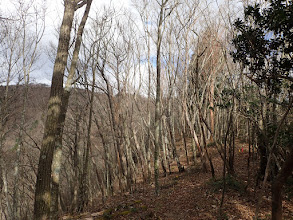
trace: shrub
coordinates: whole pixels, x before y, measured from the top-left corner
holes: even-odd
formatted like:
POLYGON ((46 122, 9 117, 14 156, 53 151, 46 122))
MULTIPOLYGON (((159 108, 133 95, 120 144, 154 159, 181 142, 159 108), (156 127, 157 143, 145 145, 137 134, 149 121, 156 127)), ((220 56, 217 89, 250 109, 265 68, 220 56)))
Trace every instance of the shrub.
MULTIPOLYGON (((229 189, 237 191, 241 193, 244 193, 245 189, 245 185, 234 177, 230 175, 227 175, 225 179, 226 179, 226 189, 229 189)), ((219 178, 221 179, 215 180, 211 179, 208 183, 212 188, 213 192, 216 192, 222 190, 224 185, 224 178, 219 178)))

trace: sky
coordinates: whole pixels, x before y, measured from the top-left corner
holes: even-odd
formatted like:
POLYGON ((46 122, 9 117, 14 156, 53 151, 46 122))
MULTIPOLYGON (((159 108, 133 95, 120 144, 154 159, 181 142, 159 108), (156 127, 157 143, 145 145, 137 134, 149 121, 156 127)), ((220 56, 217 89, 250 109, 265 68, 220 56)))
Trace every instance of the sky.
MULTIPOLYGON (((47 18, 46 25, 46 30, 44 38, 44 42, 48 42, 50 41, 55 42, 56 46, 57 44, 57 38, 54 36, 52 36, 52 32, 54 32, 57 26, 58 27, 59 26, 62 19, 64 7, 63 6, 63 1, 61 0, 50 0, 52 1, 47 1, 47 11, 46 20, 47 18)), ((131 3, 131 0, 93 0, 93 3, 92 3, 90 16, 92 16, 95 10, 101 8, 106 5, 111 5, 117 8, 130 7, 131 3)), ((50 84, 53 70, 53 65, 51 61, 45 63, 45 64, 41 69, 41 71, 39 71, 34 74, 37 82, 40 83, 50 84)), ((43 54, 42 59, 42 60, 46 60, 47 59, 47 55, 43 54)), ((83 13, 83 9, 80 9, 77 13, 82 14, 83 13)), ((42 0, 37 0, 40 1, 42 0)))
MULTIPOLYGON (((30 75, 32 82, 41 83, 50 85, 53 69, 53 64, 47 55, 46 51, 49 46, 50 42, 53 42, 56 46, 58 41, 56 34, 56 29, 58 29, 62 19, 64 8, 63 4, 63 0, 8 0, 0 0, 0 9, 1 15, 7 15, 15 13, 15 8, 16 2, 20 1, 29 2, 33 1, 38 4, 45 4, 46 9, 45 24, 45 30, 44 35, 41 41, 42 52, 39 59, 30 75)), ((101 8, 105 5, 111 5, 117 8, 127 8, 131 7, 131 0, 93 0, 90 16, 92 15, 95 10, 101 8)), ((84 9, 79 9, 78 13, 82 14, 84 9)))
MULTIPOLYGON (((15 10, 14 4, 20 1, 29 2, 33 1, 39 4, 45 4, 46 8, 46 17, 45 22, 46 22, 44 35, 41 41, 41 45, 42 51, 41 55, 31 75, 31 79, 34 79, 34 82, 39 83, 51 84, 51 79, 53 70, 53 66, 52 59, 49 59, 46 51, 52 41, 54 45, 57 45, 58 37, 56 34, 56 30, 58 29, 62 19, 64 9, 63 4, 63 0, 8 0, 0 0, 0 14, 8 14, 14 10, 15 10)), ((132 4, 131 0, 93 0, 93 4, 91 10, 90 16, 94 17, 94 13, 96 10, 101 8, 105 5, 111 5, 119 9, 122 8, 126 8, 133 12, 132 4)), ((84 8, 78 10, 78 14, 82 15, 84 8)), ((224 0, 218 0, 218 2, 222 2, 224 0)), ((214 10, 216 7, 214 5, 214 10)))

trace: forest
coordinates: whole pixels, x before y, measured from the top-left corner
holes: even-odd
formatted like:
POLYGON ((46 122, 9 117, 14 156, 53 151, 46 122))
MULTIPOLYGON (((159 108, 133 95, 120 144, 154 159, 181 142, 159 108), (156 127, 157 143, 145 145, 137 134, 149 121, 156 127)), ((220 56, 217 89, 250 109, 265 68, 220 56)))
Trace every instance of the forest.
POLYGON ((0 220, 111 219, 216 219, 220 220, 245 219, 293 219, 293 16, 293 2, 289 0, 139 0, 120 1, 80 0, 47 1, 43 0, 14 0, 10 3, 0 2, 0 220), (57 23, 48 25, 48 8, 57 2, 62 8, 53 15, 57 23), (50 75, 50 83, 42 83, 46 74, 50 75))

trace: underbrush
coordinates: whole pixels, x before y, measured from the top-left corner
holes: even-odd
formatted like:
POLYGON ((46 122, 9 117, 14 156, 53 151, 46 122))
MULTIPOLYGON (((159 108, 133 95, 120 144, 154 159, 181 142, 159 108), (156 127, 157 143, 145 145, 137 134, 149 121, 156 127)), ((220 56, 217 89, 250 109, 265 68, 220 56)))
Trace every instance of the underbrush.
POLYGON ((292 176, 288 178, 285 186, 285 193, 286 197, 289 201, 293 199, 293 178, 292 176))
MULTIPOLYGON (((225 179, 226 181, 226 190, 233 190, 241 193, 241 194, 245 192, 245 184, 239 180, 238 180, 234 177, 230 175, 227 175, 225 179)), ((209 180, 208 184, 213 192, 218 192, 222 190, 224 185, 224 178, 219 178, 221 179, 212 180, 214 179, 209 180)))
POLYGON ((147 210, 147 206, 143 204, 142 205, 142 201, 138 200, 130 204, 119 204, 117 207, 108 209, 104 211, 102 216, 99 218, 95 218, 98 219, 103 220, 107 220, 119 217, 126 216, 130 215, 131 214, 147 210))
POLYGON ((221 210, 218 214, 217 216, 217 220, 228 220, 229 218, 226 212, 225 212, 221 210))

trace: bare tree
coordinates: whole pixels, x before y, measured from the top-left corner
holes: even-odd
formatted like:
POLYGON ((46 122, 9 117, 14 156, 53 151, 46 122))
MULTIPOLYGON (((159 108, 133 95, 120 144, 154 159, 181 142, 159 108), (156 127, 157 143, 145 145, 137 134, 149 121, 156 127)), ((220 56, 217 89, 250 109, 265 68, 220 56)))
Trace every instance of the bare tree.
POLYGON ((74 81, 75 70, 77 61, 84 28, 88 15, 92 1, 78 1, 80 0, 70 1, 67 0, 63 2, 65 4, 63 20, 60 29, 58 48, 54 66, 50 96, 48 106, 47 120, 46 120, 44 136, 41 149, 38 170, 35 195, 34 218, 37 219, 49 219, 51 213, 53 218, 58 214, 58 191, 59 183, 60 163, 62 152, 62 134, 71 86, 74 81), (75 11, 84 5, 86 5, 86 9, 83 16, 79 27, 75 44, 75 48, 65 91, 63 87, 64 75, 69 52, 70 36, 75 11))

